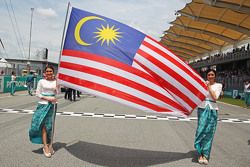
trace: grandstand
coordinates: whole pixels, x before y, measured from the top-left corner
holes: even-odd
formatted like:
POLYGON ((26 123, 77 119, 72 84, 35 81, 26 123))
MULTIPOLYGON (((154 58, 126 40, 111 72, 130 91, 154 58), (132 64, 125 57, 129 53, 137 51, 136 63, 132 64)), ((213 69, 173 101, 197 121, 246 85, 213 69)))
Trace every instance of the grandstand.
POLYGON ((250 80, 250 0, 192 0, 192 2, 188 3, 184 8, 176 12, 177 18, 171 23, 172 25, 169 29, 165 31, 163 36, 160 42, 168 48, 174 53, 189 63, 201 76, 205 78, 205 71, 210 68, 216 69, 218 75, 217 80, 225 85, 224 90, 230 97, 235 91, 239 92, 243 92, 243 82, 246 80, 250 80))

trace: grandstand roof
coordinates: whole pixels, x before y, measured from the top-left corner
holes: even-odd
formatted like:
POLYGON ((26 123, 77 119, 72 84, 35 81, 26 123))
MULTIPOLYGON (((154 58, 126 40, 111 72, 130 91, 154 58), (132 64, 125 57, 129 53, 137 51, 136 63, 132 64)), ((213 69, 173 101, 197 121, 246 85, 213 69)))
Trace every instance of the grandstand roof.
POLYGON ((205 53, 209 53, 214 50, 219 50, 223 47, 231 44, 234 45, 238 42, 250 37, 250 0, 193 0, 192 2, 187 4, 184 8, 176 12, 178 16, 175 21, 171 22, 172 26, 167 30, 166 30, 164 35, 161 39, 161 43, 165 45, 177 55, 187 60, 194 57, 204 55, 205 53))

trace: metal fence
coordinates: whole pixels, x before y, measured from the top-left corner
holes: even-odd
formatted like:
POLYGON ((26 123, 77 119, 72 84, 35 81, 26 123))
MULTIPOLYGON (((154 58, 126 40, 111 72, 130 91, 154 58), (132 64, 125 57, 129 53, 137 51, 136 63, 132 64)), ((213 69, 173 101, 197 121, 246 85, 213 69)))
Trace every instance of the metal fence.
POLYGON ((241 60, 248 59, 250 58, 250 50, 243 50, 245 51, 233 52, 235 53, 230 52, 232 53, 223 54, 217 57, 218 56, 211 56, 210 59, 204 60, 200 62, 196 62, 189 64, 194 68, 199 68, 207 66, 216 65, 229 62, 237 61, 241 60))
POLYGON ((231 90, 235 89, 241 91, 245 90, 244 89, 244 81, 249 80, 250 77, 248 76, 232 76, 230 77, 217 77, 217 82, 225 84, 224 85, 224 90, 231 90))

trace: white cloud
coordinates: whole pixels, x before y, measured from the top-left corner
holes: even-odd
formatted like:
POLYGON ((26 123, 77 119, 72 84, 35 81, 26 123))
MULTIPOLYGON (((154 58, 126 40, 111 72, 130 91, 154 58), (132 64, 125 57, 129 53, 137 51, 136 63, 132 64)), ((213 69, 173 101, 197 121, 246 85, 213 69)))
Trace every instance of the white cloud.
POLYGON ((180 1, 185 3, 189 3, 193 0, 180 0, 180 1))
POLYGON ((56 17, 57 15, 57 13, 51 8, 46 8, 48 9, 43 8, 39 8, 35 11, 38 13, 43 16, 48 17, 56 17))
POLYGON ((0 29, 0 34, 4 34, 6 31, 2 29, 0 29))

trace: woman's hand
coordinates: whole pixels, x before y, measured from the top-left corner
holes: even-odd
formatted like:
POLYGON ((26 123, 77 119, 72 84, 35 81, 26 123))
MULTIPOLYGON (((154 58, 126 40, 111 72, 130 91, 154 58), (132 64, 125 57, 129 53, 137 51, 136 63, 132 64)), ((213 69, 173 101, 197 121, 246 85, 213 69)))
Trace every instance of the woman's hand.
POLYGON ((58 100, 54 97, 43 97, 43 99, 53 103, 56 103, 57 101, 58 100))
POLYGON ((206 81, 206 82, 208 89, 208 90, 212 90, 211 87, 212 86, 210 82, 208 81, 206 81))
POLYGON ((50 97, 50 102, 55 103, 57 102, 57 99, 54 97, 50 97))
POLYGON ((211 85, 209 81, 206 81, 206 82, 208 89, 209 92, 212 97, 212 98, 215 102, 217 100, 215 92, 212 90, 211 85))

